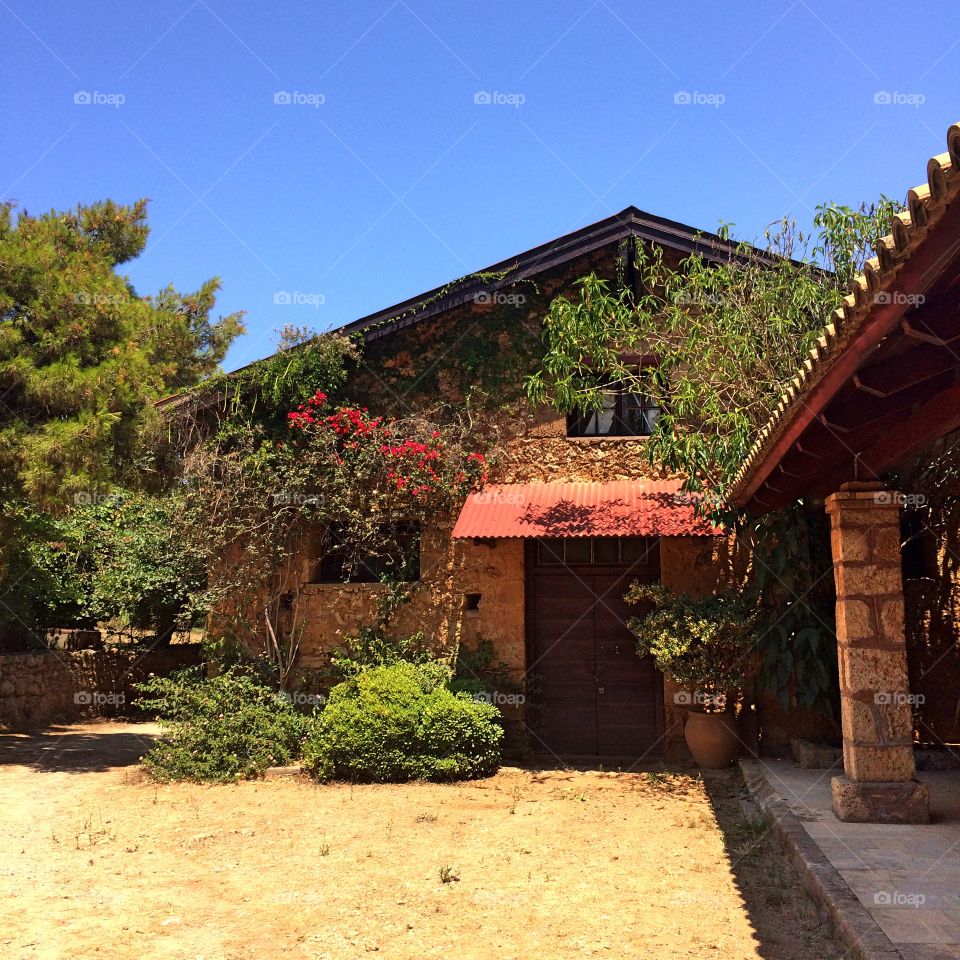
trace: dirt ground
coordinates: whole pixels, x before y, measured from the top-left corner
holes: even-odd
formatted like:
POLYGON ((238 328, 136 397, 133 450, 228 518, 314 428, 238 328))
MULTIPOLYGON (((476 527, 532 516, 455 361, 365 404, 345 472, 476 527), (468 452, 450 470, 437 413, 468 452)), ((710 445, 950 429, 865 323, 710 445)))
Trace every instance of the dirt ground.
POLYGON ((823 960, 840 956, 822 918, 801 890, 768 833, 741 813, 739 783, 732 772, 702 780, 691 773, 505 769, 491 779, 458 785, 322 786, 290 779, 249 782, 234 786, 156 785, 136 765, 155 728, 142 724, 98 723, 49 728, 38 735, 0 735, 0 848, 0 957, 212 960, 381 957, 391 960, 454 957, 472 960, 592 957, 823 960))

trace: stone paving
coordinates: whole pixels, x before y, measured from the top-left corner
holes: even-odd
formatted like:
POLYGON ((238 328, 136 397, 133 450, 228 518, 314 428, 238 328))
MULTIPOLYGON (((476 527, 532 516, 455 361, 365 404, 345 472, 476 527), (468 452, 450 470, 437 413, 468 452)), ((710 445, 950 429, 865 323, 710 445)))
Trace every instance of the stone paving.
POLYGON ((836 771, 803 769, 790 761, 765 761, 760 765, 770 785, 783 800, 905 960, 960 960, 960 772, 923 772, 919 778, 930 787, 932 822, 928 825, 899 825, 843 823, 832 813, 830 781, 836 771))

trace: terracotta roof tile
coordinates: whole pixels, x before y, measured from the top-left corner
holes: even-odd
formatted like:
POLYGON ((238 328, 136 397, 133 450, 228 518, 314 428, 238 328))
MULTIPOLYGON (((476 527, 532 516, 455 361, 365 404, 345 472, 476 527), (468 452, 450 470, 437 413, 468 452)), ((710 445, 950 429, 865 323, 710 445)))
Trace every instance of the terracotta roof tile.
POLYGON ((841 307, 835 310, 821 337, 820 349, 812 351, 788 386, 767 422, 760 430, 756 440, 728 491, 728 499, 735 503, 739 501, 753 475, 764 463, 769 452, 793 418, 803 407, 804 398, 820 381, 860 328, 872 310, 877 294, 890 289, 903 264, 922 242, 931 227, 939 221, 947 207, 960 197, 960 123, 954 123, 947 131, 947 151, 929 159, 927 166, 927 182, 909 190, 907 194, 907 209, 892 217, 891 233, 878 242, 875 256, 866 261, 863 272, 854 279, 841 307))
POLYGON ((697 514, 695 496, 681 491, 681 481, 636 481, 610 482, 572 482, 489 485, 479 492, 471 493, 462 509, 452 534, 453 539, 486 538, 625 536, 712 536, 722 532, 697 514))

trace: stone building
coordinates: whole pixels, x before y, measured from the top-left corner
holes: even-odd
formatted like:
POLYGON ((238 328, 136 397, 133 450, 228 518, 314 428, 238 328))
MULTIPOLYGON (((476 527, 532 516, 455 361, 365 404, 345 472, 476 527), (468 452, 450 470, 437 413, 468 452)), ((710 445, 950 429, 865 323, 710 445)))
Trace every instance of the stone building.
MULTIPOLYGON (((402 637, 420 631, 441 650, 489 645, 518 699, 494 690, 508 716, 526 721, 532 750, 558 755, 656 756, 682 749, 686 700, 670 691, 650 660, 640 660, 625 622, 628 612, 622 595, 632 580, 659 581, 681 592, 710 593, 731 575, 733 557, 727 537, 697 516, 693 503, 680 492, 680 481, 650 463, 645 444, 658 412, 646 398, 610 389, 603 413, 570 417, 545 408, 531 413, 520 393, 530 354, 541 342, 542 318, 549 302, 589 272, 633 283, 635 240, 660 246, 668 263, 676 264, 694 251, 710 258, 729 258, 735 247, 718 237, 629 208, 619 214, 494 265, 463 282, 426 293, 348 325, 343 331, 364 335, 364 360, 350 387, 350 395, 373 410, 403 413, 436 396, 455 403, 467 385, 479 385, 504 401, 494 416, 502 438, 487 488, 470 496, 459 515, 440 516, 419 531, 418 568, 411 600, 397 610, 389 630, 402 637)), ((386 588, 375 582, 340 582, 317 545, 307 541, 299 554, 294 618, 302 625, 301 666, 323 668, 331 650, 376 618, 377 598, 386 588)), ((767 712, 774 738, 785 744, 790 732, 772 699, 767 712)), ((794 730, 823 725, 797 711, 791 721, 794 730)))

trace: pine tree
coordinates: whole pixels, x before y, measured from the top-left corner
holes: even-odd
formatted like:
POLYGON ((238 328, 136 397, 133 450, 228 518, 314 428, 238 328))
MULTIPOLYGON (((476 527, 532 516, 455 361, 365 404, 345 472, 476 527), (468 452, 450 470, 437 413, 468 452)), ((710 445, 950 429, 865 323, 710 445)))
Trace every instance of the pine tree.
POLYGON ((195 294, 181 294, 170 285, 151 298, 139 296, 128 279, 116 270, 142 253, 148 234, 145 199, 127 207, 108 200, 66 212, 53 211, 35 218, 24 211, 15 217, 11 205, 0 206, 0 496, 5 503, 24 498, 38 508, 58 512, 79 498, 117 482, 130 483, 147 452, 143 442, 145 429, 156 417, 151 401, 189 386, 216 372, 232 340, 243 330, 240 313, 212 319, 219 279, 208 280, 195 294))

